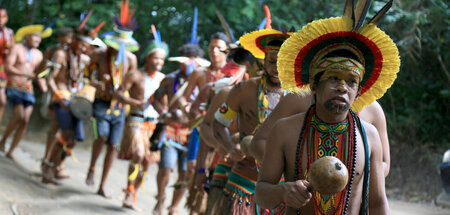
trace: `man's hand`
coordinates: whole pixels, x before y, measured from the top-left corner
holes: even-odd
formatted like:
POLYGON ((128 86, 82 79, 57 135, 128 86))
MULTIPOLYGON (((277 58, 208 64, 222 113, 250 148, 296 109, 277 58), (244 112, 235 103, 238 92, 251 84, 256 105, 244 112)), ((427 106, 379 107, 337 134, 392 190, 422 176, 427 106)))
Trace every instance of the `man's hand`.
POLYGON ((70 106, 66 105, 66 100, 62 99, 60 99, 59 102, 60 105, 64 110, 69 111, 69 107, 70 106))
POLYGON ((287 182, 281 185, 284 189, 283 196, 283 202, 285 202, 287 206, 295 208, 301 208, 305 206, 310 200, 312 196, 310 192, 307 189, 308 184, 309 186, 309 182, 305 180, 298 180, 294 182, 287 182))
POLYGON ((207 182, 208 176, 207 178, 206 173, 202 172, 204 173, 199 173, 197 172, 194 179, 194 185, 198 190, 202 190, 205 183, 207 183, 207 182))
POLYGON ((244 159, 245 159, 246 155, 242 152, 240 145, 241 144, 235 144, 233 148, 230 152, 230 159, 234 161, 240 161, 244 159))

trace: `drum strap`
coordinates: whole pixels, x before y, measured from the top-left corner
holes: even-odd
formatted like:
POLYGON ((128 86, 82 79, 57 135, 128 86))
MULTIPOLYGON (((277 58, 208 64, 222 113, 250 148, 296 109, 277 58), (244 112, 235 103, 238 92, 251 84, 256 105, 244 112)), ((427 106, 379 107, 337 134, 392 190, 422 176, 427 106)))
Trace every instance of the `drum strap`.
POLYGON ((370 162, 370 157, 369 148, 366 135, 365 130, 361 123, 360 117, 356 117, 356 122, 358 127, 361 132, 363 138, 365 154, 365 165, 364 170, 363 189, 362 200, 359 214, 362 215, 367 215, 368 213, 369 190, 370 162))

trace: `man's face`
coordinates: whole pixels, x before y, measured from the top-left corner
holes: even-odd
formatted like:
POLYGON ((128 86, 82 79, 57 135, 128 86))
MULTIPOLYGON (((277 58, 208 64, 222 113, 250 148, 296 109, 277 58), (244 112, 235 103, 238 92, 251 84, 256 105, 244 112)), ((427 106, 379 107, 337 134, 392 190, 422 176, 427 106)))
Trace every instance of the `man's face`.
POLYGON ((69 35, 60 36, 58 37, 59 41, 59 42, 62 46, 69 45, 72 43, 73 38, 73 34, 69 34, 69 35))
POLYGON ((25 36, 26 42, 28 45, 29 46, 33 48, 38 48, 41 41, 41 35, 39 34, 29 34, 25 36))
POLYGON ((154 71, 161 71, 164 65, 165 61, 164 62, 165 54, 162 50, 157 50, 150 54, 146 56, 148 57, 145 58, 147 66, 148 66, 154 71))
POLYGON ((189 75, 193 72, 193 68, 194 69, 199 66, 199 65, 196 60, 196 57, 190 57, 186 62, 182 63, 180 63, 180 67, 182 72, 187 75, 189 75))
POLYGON ((0 28, 4 27, 8 21, 8 17, 6 9, 0 9, 0 28))
POLYGON ((88 53, 90 50, 90 44, 88 42, 81 40, 76 40, 75 44, 73 46, 75 52, 78 53, 88 54, 88 53))
POLYGON ((316 105, 323 105, 326 109, 335 114, 346 113, 350 108, 353 103, 356 99, 359 94, 359 76, 355 73, 348 70, 342 69, 333 69, 335 70, 326 71, 322 76, 319 81, 317 85, 317 89, 313 89, 313 93, 315 90, 316 96, 316 105))
POLYGON ((273 86, 280 86, 280 81, 278 77, 277 62, 278 55, 277 57, 278 52, 274 51, 270 51, 266 53, 266 56, 264 62, 264 71, 265 69, 264 75, 269 83, 273 86))
POLYGON ((209 57, 211 61, 214 65, 216 63, 225 62, 226 61, 227 53, 228 51, 227 46, 225 41, 218 39, 213 39, 210 43, 208 47, 208 51, 209 57))

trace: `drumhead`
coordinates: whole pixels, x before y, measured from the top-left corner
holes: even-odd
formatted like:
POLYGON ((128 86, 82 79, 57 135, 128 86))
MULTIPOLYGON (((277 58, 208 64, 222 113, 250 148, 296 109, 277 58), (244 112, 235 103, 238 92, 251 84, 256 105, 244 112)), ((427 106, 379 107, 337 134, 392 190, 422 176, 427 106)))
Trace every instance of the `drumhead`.
POLYGON ((73 97, 70 103, 70 107, 69 107, 72 114, 77 118, 82 120, 86 120, 90 118, 93 114, 93 106, 91 102, 85 98, 81 97, 73 97))

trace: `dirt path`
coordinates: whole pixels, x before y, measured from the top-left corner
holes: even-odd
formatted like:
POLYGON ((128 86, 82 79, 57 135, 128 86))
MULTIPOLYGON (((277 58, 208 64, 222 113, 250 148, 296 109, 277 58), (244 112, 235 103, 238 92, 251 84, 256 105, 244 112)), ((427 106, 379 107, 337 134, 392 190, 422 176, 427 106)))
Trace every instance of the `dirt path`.
MULTIPOLYGON (((110 201, 95 194, 97 187, 87 187, 84 182, 90 156, 90 151, 86 144, 77 146, 74 151, 79 161, 78 164, 69 158, 66 165, 71 178, 62 181, 62 186, 45 185, 40 182, 41 178, 39 167, 44 148, 44 144, 27 141, 23 141, 15 152, 15 156, 20 164, 15 164, 1 154, 0 159, 0 182, 1 186, 0 199, 0 214, 5 215, 13 214, 18 215, 56 215, 87 214, 91 215, 114 214, 150 214, 156 202, 154 198, 156 194, 156 178, 157 166, 152 166, 149 171, 145 193, 138 192, 137 206, 144 210, 139 213, 126 209, 121 208, 121 202, 124 195, 121 190, 125 187, 128 162, 116 160, 110 174, 107 186, 113 197, 110 201)), ((450 209, 443 209, 429 205, 415 204, 390 200, 391 214, 396 215, 439 215, 450 214, 450 209)), ((100 172, 104 157, 100 157, 97 164, 96 183, 100 178, 100 172)), ((173 188, 167 188, 168 199, 170 200, 173 188)), ((173 183, 176 177, 174 173, 168 185, 173 183)), ((184 208, 181 214, 189 214, 184 208)), ((171 203, 166 199, 167 206, 171 203)))

